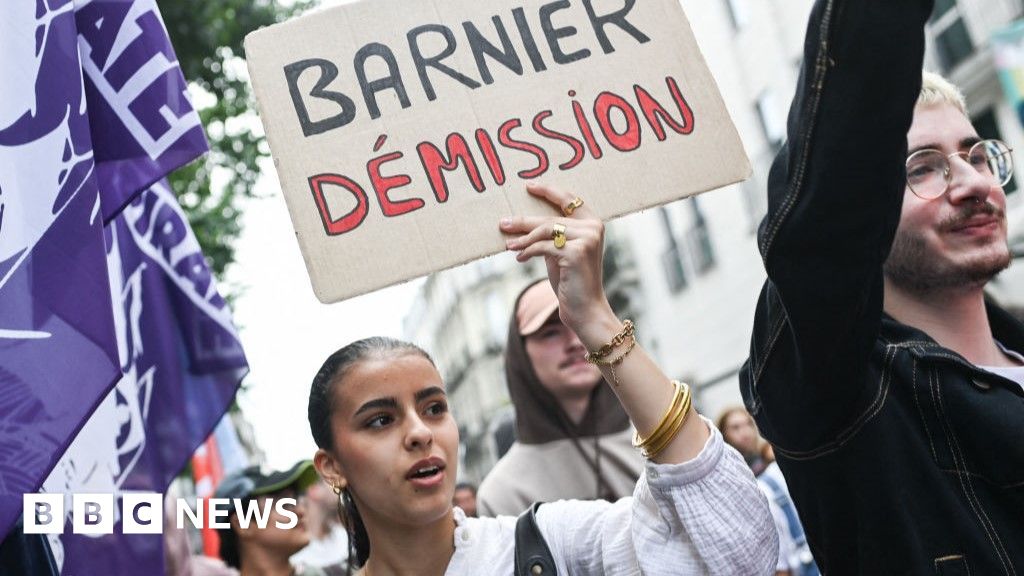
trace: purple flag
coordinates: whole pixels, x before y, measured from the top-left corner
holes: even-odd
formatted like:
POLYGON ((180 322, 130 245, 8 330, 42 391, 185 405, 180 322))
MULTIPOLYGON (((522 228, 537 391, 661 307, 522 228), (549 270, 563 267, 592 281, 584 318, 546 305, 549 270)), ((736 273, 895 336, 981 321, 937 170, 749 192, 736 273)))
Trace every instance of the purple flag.
MULTIPOLYGON (((160 182, 137 198, 108 226, 108 262, 114 296, 114 312, 124 376, 90 418, 45 483, 44 491, 52 493, 120 493, 132 491, 164 492, 199 444, 211 433, 230 404, 247 365, 226 304, 219 295, 186 218, 166 184, 160 182)), ((63 574, 161 574, 164 566, 161 535, 123 535, 119 518, 115 518, 114 534, 98 537, 71 534, 69 522, 64 535, 50 541, 63 574)))
MULTIPOLYGON (((186 99, 183 80, 153 0, 22 0, 6 3, 0 23, 0 240, 0 538, 21 513, 22 493, 36 491, 84 422, 120 379, 126 356, 123 338, 111 300, 111 285, 120 293, 116 278, 108 278, 103 226, 143 189, 207 149, 198 118, 186 99)), ((194 266, 191 273, 201 285, 201 274, 194 266)))
POLYGON ((207 150, 207 145, 199 118, 188 101, 186 84, 154 0, 93 0, 89 2, 77 2, 76 15, 92 135, 96 144, 95 159, 104 222, 109 222, 136 194, 207 150))
POLYGON ((6 3, 0 23, 0 158, 0 538, 21 515, 23 493, 36 491, 84 420, 120 376, 105 260, 102 221, 95 175, 94 150, 86 107, 73 2, 55 0, 48 4, 23 1, 6 3))

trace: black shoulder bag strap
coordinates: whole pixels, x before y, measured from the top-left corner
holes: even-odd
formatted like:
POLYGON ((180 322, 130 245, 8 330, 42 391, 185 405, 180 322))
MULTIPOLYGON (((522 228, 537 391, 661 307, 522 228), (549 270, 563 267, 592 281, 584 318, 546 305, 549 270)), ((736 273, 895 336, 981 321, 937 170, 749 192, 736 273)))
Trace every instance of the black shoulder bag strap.
POLYGON ((539 529, 536 519, 536 512, 542 503, 534 503, 531 507, 522 513, 517 520, 515 532, 515 576, 556 576, 557 572, 551 552, 539 529))

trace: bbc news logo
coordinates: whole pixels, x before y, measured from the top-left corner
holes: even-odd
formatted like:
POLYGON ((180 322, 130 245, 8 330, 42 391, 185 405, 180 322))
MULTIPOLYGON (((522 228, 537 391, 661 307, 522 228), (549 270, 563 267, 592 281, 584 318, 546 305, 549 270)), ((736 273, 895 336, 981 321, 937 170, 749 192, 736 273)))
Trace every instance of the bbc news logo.
MULTIPOLYGON (((164 525, 164 496, 158 493, 131 492, 120 494, 120 510, 115 505, 114 494, 72 494, 70 515, 73 534, 99 535, 113 534, 116 521, 120 518, 121 534, 162 534, 164 525)), ((178 498, 174 505, 177 529, 183 529, 188 523, 197 528, 230 529, 228 518, 233 511, 237 517, 240 528, 247 529, 253 524, 259 529, 267 529, 273 512, 283 518, 274 521, 274 527, 281 529, 292 529, 298 525, 298 517, 294 510, 297 503, 296 498, 260 499, 197 498, 193 506, 185 499, 178 498)), ((64 494, 23 494, 23 516, 24 532, 28 534, 64 534, 66 519, 65 511, 66 499, 64 494)))

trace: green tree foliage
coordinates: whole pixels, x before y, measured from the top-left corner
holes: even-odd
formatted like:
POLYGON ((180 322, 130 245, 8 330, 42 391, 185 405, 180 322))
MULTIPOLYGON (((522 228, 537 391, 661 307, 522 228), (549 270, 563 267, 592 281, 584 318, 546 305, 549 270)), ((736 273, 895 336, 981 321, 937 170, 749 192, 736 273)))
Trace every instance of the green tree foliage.
POLYGON ((254 186, 260 174, 259 161, 270 154, 261 131, 254 132, 257 123, 247 78, 239 75, 244 69, 242 42, 249 32, 288 18, 309 6, 309 0, 297 2, 285 8, 275 0, 158 0, 158 4, 186 80, 211 98, 200 98, 195 100, 211 149, 210 153, 201 159, 174 172, 170 178, 171 185, 188 216, 202 249, 216 276, 220 277, 234 258, 234 242, 241 231, 239 205, 243 197, 252 197, 254 186))

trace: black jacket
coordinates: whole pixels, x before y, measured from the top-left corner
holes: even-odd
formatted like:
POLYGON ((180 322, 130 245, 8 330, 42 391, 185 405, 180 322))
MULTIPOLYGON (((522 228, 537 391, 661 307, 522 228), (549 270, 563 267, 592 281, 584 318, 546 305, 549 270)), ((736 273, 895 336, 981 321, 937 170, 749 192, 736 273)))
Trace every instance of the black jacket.
MULTIPOLYGON (((818 0, 807 33, 803 68, 788 122, 789 140, 772 167, 769 179, 769 212, 759 231, 759 245, 768 274, 756 311, 750 355, 740 375, 741 392, 763 435, 771 441, 804 524, 812 550, 824 574, 952 574, 1024 576, 1024 393, 1019 385, 979 369, 919 331, 884 315, 882 268, 898 224, 905 183, 906 138, 920 86, 924 46, 923 27, 933 8, 932 0, 818 0)), ((1024 326, 993 305, 989 310, 994 336, 1011 349, 1024 351, 1024 326)))

